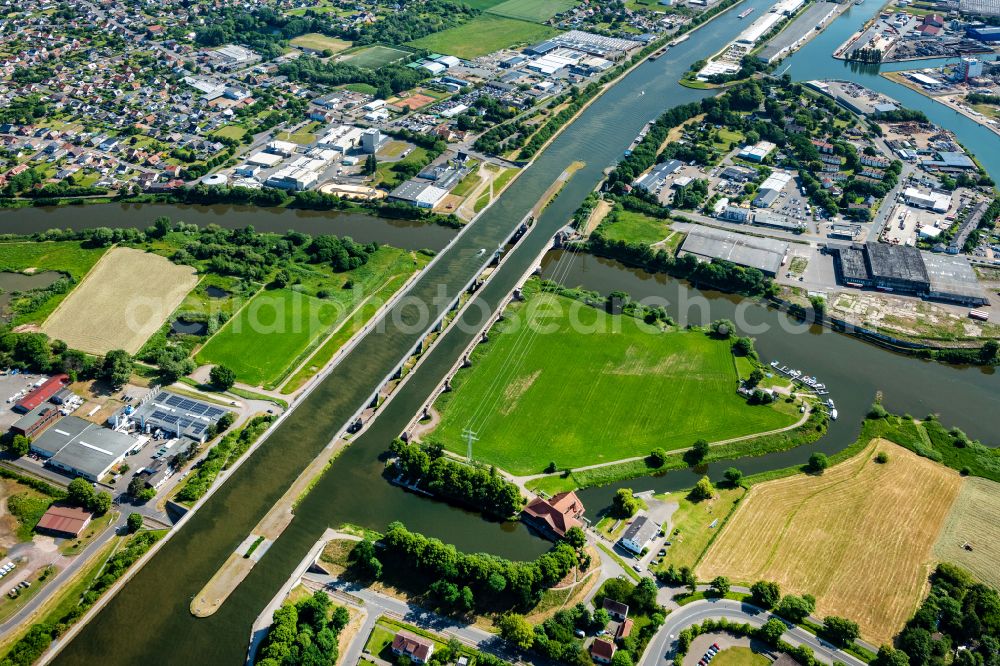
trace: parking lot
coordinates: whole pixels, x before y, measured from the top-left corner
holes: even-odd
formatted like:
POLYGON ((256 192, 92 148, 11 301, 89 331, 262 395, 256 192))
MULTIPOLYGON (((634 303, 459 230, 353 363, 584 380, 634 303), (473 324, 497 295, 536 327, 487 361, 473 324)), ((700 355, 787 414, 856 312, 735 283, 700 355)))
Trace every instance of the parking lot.
POLYGON ((0 429, 5 433, 22 415, 14 412, 13 408, 17 401, 30 391, 37 382, 44 379, 42 375, 26 373, 10 374, 6 371, 0 375, 0 397, 4 398, 0 406, 0 429))

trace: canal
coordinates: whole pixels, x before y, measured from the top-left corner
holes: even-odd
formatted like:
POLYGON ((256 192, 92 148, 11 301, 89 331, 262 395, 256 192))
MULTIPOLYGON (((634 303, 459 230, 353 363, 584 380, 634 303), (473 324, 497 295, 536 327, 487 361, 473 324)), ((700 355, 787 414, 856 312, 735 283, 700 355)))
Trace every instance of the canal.
MULTIPOLYGON (((315 390, 299 402, 295 411, 56 659, 61 664, 207 663, 236 664, 244 657, 251 622, 326 527, 348 521, 379 529, 393 519, 466 550, 480 550, 527 559, 549 547, 518 525, 493 523, 402 491, 382 481, 379 455, 400 431, 471 339, 471 324, 484 320, 581 202, 644 124, 668 107, 702 98, 707 92, 686 89, 675 83, 691 62, 708 56, 745 26, 731 11, 658 60, 641 66, 587 109, 476 223, 461 234, 413 286, 410 299, 389 311, 390 325, 373 330, 315 390), (418 340, 421 321, 428 321, 444 304, 479 268, 478 249, 497 247, 567 165, 581 157, 588 161, 546 209, 533 232, 516 249, 492 282, 480 291, 460 326, 450 329, 368 431, 345 451, 297 510, 294 521, 215 616, 197 621, 187 613, 190 600, 306 465, 334 437, 350 415, 418 340)), ((835 449, 848 442, 876 389, 884 390, 889 407, 919 413, 933 407, 947 421, 979 434, 973 414, 993 413, 998 406, 993 378, 977 370, 960 370, 895 356, 837 334, 816 331, 786 332, 775 319, 772 332, 757 334, 759 351, 767 358, 779 358, 827 379, 843 415, 821 446, 835 449)), ((550 254, 545 261, 549 274, 605 290, 604 279, 642 295, 641 285, 664 298, 679 297, 679 285, 661 278, 639 275, 595 259, 550 254)), ((720 295, 706 294, 714 316, 726 316, 739 302, 720 295)), ((763 467, 785 464, 785 453, 752 462, 763 467)), ((778 315, 762 309, 750 313, 765 322, 778 315)), ((760 13, 771 0, 747 0, 760 13)), ((793 463, 803 452, 787 455, 793 463)))

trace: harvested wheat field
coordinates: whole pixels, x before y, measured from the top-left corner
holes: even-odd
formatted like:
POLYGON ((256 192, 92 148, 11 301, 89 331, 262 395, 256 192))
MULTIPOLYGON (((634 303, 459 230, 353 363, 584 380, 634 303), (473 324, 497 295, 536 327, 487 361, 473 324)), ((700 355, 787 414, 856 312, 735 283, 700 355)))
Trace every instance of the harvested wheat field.
POLYGON ((720 574, 748 584, 764 578, 778 582, 784 592, 813 594, 817 599, 816 616, 837 615, 856 620, 865 639, 877 644, 890 641, 921 602, 932 563, 932 549, 963 482, 958 473, 883 440, 874 440, 863 452, 817 476, 799 475, 753 486, 697 568, 698 579, 706 581, 720 574), (876 464, 873 455, 880 450, 890 454, 887 464, 876 464))
POLYGON ((1000 511, 1000 484, 983 478, 967 477, 952 508, 946 524, 934 548, 934 555, 939 560, 954 563, 969 571, 979 580, 995 588, 1000 589, 1000 511))
POLYGON ((147 339, 161 327, 171 313, 198 282, 194 267, 174 264, 164 257, 130 248, 115 248, 104 255, 83 280, 47 319, 41 329, 51 337, 65 341, 69 347, 100 355, 112 349, 123 349, 132 354, 136 353, 147 339))

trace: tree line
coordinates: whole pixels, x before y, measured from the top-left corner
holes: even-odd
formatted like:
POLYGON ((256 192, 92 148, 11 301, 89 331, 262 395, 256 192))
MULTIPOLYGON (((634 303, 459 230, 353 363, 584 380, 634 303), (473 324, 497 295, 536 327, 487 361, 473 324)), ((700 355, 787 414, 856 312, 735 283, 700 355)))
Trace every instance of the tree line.
POLYGON ((390 445, 390 452, 396 457, 391 471, 399 474, 406 481, 414 484, 449 502, 470 508, 499 519, 513 518, 522 508, 524 501, 517 486, 500 475, 494 467, 485 468, 463 463, 446 457, 440 445, 414 445, 398 439, 390 445))
POLYGON ((350 556, 352 570, 366 578, 382 578, 407 589, 422 592, 429 589, 429 600, 443 612, 463 614, 473 609, 496 610, 528 609, 537 604, 543 592, 564 578, 579 563, 577 552, 567 543, 559 543, 533 561, 513 561, 494 555, 483 553, 468 554, 457 550, 454 546, 409 530, 400 522, 392 522, 377 544, 367 540, 357 543, 350 556))

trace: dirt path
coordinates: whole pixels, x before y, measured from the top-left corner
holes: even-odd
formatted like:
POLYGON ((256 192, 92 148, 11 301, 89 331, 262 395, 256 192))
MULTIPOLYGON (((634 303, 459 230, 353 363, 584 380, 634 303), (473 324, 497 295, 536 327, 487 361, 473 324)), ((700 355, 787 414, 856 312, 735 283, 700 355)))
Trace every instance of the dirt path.
POLYGON ((589 236, 599 225, 613 208, 611 203, 601 198, 597 203, 587 220, 581 232, 583 236, 589 236))

